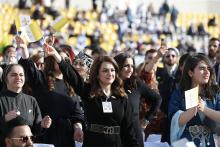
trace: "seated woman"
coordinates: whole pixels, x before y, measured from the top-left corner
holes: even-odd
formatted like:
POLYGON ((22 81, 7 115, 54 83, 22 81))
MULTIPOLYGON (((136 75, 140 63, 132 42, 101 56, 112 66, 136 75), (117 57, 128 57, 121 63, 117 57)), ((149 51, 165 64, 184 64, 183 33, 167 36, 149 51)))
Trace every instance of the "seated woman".
POLYGON ((220 122, 220 96, 218 87, 215 84, 215 76, 208 58, 201 54, 195 54, 197 55, 189 56, 184 65, 182 77, 180 83, 180 88, 176 90, 172 93, 171 99, 169 105, 168 113, 171 120, 171 143, 178 140, 182 138, 186 138, 190 141, 192 141, 199 147, 211 147, 215 146, 213 136, 213 128, 215 124, 220 122), (197 106, 187 109, 186 108, 184 93, 185 91, 198 86, 199 88, 199 101, 197 106))

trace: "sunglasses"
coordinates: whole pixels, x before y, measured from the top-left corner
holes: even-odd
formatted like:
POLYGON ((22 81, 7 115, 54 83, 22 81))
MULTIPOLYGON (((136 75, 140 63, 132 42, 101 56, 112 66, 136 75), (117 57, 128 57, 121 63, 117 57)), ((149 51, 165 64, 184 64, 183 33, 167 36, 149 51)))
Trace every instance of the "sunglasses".
POLYGON ((35 136, 23 136, 25 137, 12 138, 9 139, 15 140, 19 140, 19 142, 26 143, 27 143, 29 139, 33 142, 36 138, 35 136))

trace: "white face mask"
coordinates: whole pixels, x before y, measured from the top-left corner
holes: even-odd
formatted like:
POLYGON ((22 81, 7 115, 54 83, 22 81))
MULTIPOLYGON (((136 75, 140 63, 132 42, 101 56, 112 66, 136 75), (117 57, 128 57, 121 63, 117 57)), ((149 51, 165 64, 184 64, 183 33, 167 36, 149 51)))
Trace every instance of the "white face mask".
POLYGON ((17 51, 15 51, 11 49, 9 49, 6 53, 4 57, 4 60, 5 64, 16 64, 18 62, 17 57, 17 51))
POLYGON ((17 64, 18 62, 17 58, 14 56, 10 56, 6 58, 6 61, 5 59, 6 64, 17 64))

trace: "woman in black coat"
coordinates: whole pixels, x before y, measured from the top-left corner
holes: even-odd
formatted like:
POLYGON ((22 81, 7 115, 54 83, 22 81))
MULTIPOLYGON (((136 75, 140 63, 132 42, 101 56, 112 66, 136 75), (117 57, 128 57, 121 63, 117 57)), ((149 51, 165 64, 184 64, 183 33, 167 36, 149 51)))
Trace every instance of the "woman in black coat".
MULTIPOLYGON (((18 61, 23 67, 25 69, 25 73, 27 77, 27 81, 26 81, 32 90, 32 94, 36 99, 42 112, 42 116, 46 114, 51 116, 53 122, 50 128, 44 133, 40 139, 40 143, 45 143, 52 144, 57 147, 73 147, 75 142, 74 139, 78 141, 82 140, 83 133, 82 130, 82 126, 81 126, 84 121, 84 116, 79 104, 78 100, 71 96, 71 88, 67 87, 65 82, 62 78, 62 74, 59 69, 58 65, 53 57, 45 57, 45 67, 43 71, 37 69, 34 62, 29 58, 29 54, 26 46, 23 42, 21 37, 17 42, 18 46, 22 46, 22 52, 23 50, 22 58, 18 61)), ((61 53, 64 54, 64 52, 61 53)))
POLYGON ((122 82, 118 75, 118 67, 114 59, 108 56, 100 56, 94 61, 90 70, 89 80, 88 83, 84 82, 78 73, 69 63, 62 60, 59 55, 53 47, 47 45, 48 54, 54 57, 58 63, 61 70, 64 76, 64 79, 70 83, 74 89, 74 90, 82 99, 83 104, 84 108, 84 112, 86 119, 87 123, 87 127, 84 133, 83 147, 120 147, 124 146, 129 147, 138 147, 138 143, 135 137, 131 116, 131 110, 127 100, 127 96, 123 88, 122 82), (127 142, 127 144, 123 143, 127 142))
POLYGON ((115 59, 119 66, 119 69, 120 77, 124 82, 124 88, 128 96, 128 101, 130 102, 132 109, 132 119, 134 124, 134 128, 139 144, 140 147, 144 147, 144 143, 143 138, 141 125, 146 127, 147 123, 153 119, 153 118, 160 106, 162 99, 155 91, 149 88, 149 87, 136 77, 134 59, 129 55, 125 53, 121 53, 117 55, 116 55, 114 59, 115 59), (150 100, 152 104, 150 109, 146 115, 145 114, 145 119, 144 124, 141 124, 139 120, 140 101, 141 97, 143 97, 150 100))

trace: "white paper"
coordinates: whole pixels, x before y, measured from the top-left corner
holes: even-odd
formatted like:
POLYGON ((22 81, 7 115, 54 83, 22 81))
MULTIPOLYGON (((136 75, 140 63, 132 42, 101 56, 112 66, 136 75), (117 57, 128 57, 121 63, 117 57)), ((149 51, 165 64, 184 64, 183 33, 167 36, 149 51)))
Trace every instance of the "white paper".
POLYGON ((185 91, 185 103, 186 109, 188 109, 194 107, 198 105, 198 87, 194 87, 196 88, 193 88, 189 90, 185 91))
POLYGON ((45 144, 35 143, 34 142, 33 147, 56 147, 54 145, 50 144, 45 144))
MULTIPOLYGON (((144 142, 144 147, 170 147, 168 143, 166 142, 144 142)), ((179 147, 181 147, 180 145, 179 147)))
POLYGON ((161 142, 161 134, 150 134, 147 139, 147 142, 161 142))
POLYGON ((82 147, 82 143, 75 141, 75 147, 82 147))
POLYGON ((172 147, 196 147, 194 143, 195 142, 189 142, 186 138, 182 138, 184 139, 181 139, 177 141, 172 144, 172 147))

